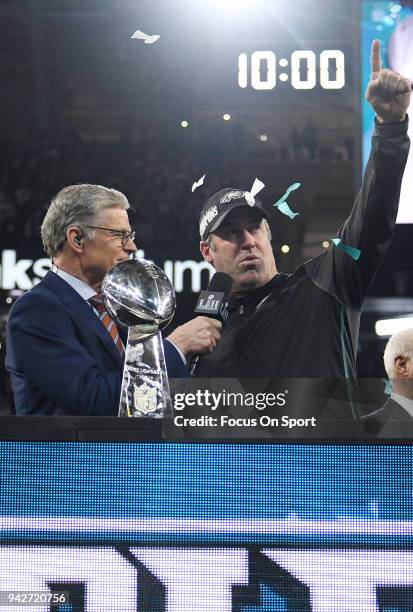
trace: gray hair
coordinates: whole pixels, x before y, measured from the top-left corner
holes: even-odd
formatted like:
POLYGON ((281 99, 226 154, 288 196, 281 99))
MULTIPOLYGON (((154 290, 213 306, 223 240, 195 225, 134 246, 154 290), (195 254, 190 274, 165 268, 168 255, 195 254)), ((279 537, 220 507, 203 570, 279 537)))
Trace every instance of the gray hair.
POLYGON ((386 346, 383 357, 385 369, 387 374, 390 379, 395 378, 395 359, 399 356, 409 359, 413 359, 413 328, 403 330, 396 333, 390 338, 386 346))
MULTIPOLYGON (((268 222, 266 218, 263 217, 261 220, 267 232, 270 243, 272 239, 272 233, 268 222)), ((215 246, 213 243, 213 238, 214 234, 210 233, 206 239, 205 242, 210 249, 214 250, 215 246)))
POLYGON ((129 204, 125 195, 119 191, 98 185, 83 184, 69 186, 61 190, 53 199, 48 209, 41 226, 41 235, 45 251, 52 258, 60 252, 66 239, 66 231, 71 225, 79 226, 86 235, 88 224, 96 224, 100 214, 103 210, 111 208, 120 208, 125 210, 129 208, 129 204))

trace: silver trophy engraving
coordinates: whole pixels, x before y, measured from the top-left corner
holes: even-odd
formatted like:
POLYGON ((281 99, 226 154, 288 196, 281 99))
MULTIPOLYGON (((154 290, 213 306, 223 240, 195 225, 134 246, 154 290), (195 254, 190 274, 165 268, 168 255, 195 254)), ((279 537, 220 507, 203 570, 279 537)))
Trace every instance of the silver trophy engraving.
POLYGON ((168 324, 175 312, 175 293, 170 281, 161 269, 151 262, 141 259, 121 262, 108 272, 102 284, 102 291, 107 308, 112 317, 122 326, 129 328, 118 416, 162 418, 171 412, 171 400, 162 340, 160 330, 168 324))

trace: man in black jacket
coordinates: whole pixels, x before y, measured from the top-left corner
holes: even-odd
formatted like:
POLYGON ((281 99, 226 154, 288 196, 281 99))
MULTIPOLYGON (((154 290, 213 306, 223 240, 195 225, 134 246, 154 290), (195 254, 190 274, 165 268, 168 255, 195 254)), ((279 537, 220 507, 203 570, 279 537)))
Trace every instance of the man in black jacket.
POLYGON ((251 195, 239 189, 225 188, 206 201, 200 218, 201 251, 205 260, 217 270, 231 275, 234 281, 229 317, 220 341, 211 353, 200 358, 196 374, 200 378, 232 377, 240 379, 255 378, 345 380, 347 401, 356 400, 356 354, 361 305, 373 277, 389 246, 395 226, 401 182, 409 148, 406 111, 410 98, 410 82, 395 72, 381 69, 379 41, 373 41, 371 55, 371 79, 365 96, 376 113, 376 124, 371 153, 360 192, 350 215, 337 234, 339 243, 303 265, 292 275, 278 273, 271 246, 267 215, 257 200, 251 200, 251 195))

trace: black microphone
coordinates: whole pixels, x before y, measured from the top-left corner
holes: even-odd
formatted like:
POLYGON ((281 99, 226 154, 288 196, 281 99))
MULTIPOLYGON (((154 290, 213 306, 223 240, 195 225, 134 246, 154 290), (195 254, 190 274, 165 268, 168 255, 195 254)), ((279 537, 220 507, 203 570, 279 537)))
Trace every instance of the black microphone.
MULTIPOLYGON (((227 274, 222 272, 216 272, 210 280, 207 290, 201 291, 195 310, 195 314, 216 319, 225 325, 229 315, 228 308, 229 298, 234 280, 227 274)), ((190 366, 190 373, 193 374, 199 361, 200 355, 192 355, 190 366)))

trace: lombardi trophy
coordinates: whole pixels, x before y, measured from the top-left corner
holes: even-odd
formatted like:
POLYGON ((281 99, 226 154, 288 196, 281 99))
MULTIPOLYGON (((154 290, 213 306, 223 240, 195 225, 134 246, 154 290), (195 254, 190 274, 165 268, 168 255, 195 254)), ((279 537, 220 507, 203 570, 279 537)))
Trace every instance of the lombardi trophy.
POLYGON ((168 324, 175 312, 175 292, 169 280, 162 270, 151 262, 141 259, 123 261, 107 273, 102 285, 102 291, 109 313, 121 325, 129 328, 126 350, 119 409, 119 416, 162 418, 171 411, 171 401, 162 340, 160 330, 168 324))

